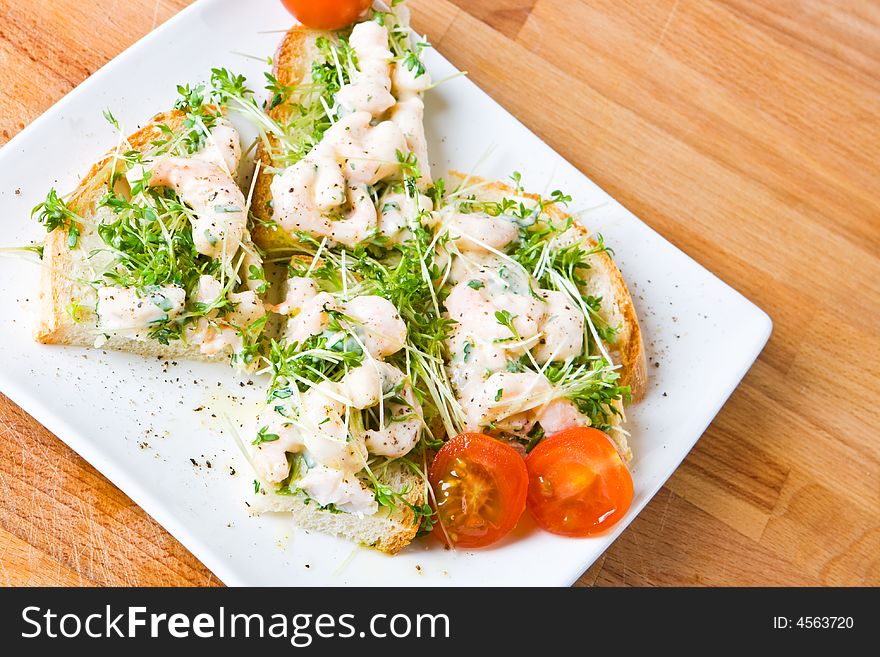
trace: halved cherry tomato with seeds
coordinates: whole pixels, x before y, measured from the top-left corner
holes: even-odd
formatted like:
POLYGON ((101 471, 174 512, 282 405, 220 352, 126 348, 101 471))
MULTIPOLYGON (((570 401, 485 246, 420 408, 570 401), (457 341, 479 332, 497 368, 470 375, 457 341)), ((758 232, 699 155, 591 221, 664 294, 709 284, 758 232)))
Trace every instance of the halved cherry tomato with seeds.
POLYGON ((633 495, 633 483, 630 473, 611 440, 605 433, 593 428, 578 427, 561 431, 543 440, 531 452, 526 460, 529 477, 528 508, 538 525, 550 532, 567 536, 582 537, 599 533, 614 525, 628 511, 633 495))
POLYGON ((438 452, 429 468, 429 478, 435 497, 434 507, 438 515, 433 531, 444 543, 463 548, 478 548, 487 546, 501 539, 515 527, 525 507, 528 484, 528 473, 523 459, 512 447, 481 433, 463 433, 448 441, 438 452))

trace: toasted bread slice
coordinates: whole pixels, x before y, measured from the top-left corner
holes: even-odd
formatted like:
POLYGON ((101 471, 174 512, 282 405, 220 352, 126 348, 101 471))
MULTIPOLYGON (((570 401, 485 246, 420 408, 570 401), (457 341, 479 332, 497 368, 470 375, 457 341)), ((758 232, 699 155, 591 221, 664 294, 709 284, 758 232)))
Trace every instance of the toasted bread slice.
MULTIPOLYGON (((65 230, 59 228, 49 234, 44 243, 43 261, 45 265, 41 279, 37 305, 37 320, 34 336, 37 341, 46 344, 92 347, 99 343, 101 348, 132 352, 140 355, 222 362, 229 361, 232 349, 211 355, 203 354, 198 345, 191 345, 182 340, 174 340, 166 344, 150 339, 140 339, 123 335, 103 335, 98 326, 98 318, 94 310, 98 296, 94 289, 81 280, 93 278, 94 271, 92 250, 105 246, 95 230, 99 215, 99 201, 109 192, 114 168, 114 152, 109 152, 90 169, 67 202, 68 207, 86 222, 78 225, 80 236, 75 248, 69 248, 65 230)), ((185 114, 177 109, 154 116, 148 124, 128 137, 128 151, 147 152, 155 140, 167 138, 168 129, 175 133, 183 128, 185 114)))
MULTIPOLYGON (((361 516, 322 509, 302 495, 281 495, 274 493, 271 486, 263 485, 251 504, 253 512, 289 512, 295 524, 305 529, 335 535, 390 554, 398 552, 411 542, 418 530, 419 523, 412 510, 400 502, 395 511, 384 507, 372 516, 361 516)), ((288 101, 268 110, 268 115, 282 126, 289 121, 298 101, 296 88, 310 84, 312 63, 318 57, 317 38, 332 37, 332 33, 296 25, 287 32, 274 57, 273 72, 279 87, 295 88, 288 101)), ((256 156, 259 166, 253 192, 251 211, 257 220, 252 228, 252 241, 265 251, 283 251, 297 248, 297 241, 290 234, 273 226, 271 184, 277 170, 286 166, 272 158, 280 148, 278 138, 269 132, 257 148, 256 156)), ((423 503, 427 484, 421 477, 401 464, 390 463, 381 482, 397 491, 406 491, 403 496, 410 503, 416 505, 423 503)))
MULTIPOLYGON (((613 361, 620 366, 621 384, 630 387, 632 401, 637 401, 645 395, 648 377, 645 351, 640 328, 631 295, 620 271, 608 253, 604 251, 591 255, 589 259, 591 273, 581 291, 584 296, 601 297, 600 315, 607 325, 616 328, 615 341, 605 345, 613 361)), ((539 202, 540 196, 517 191, 505 183, 493 181, 451 170, 447 177, 447 189, 454 189, 463 185, 481 201, 498 202, 505 198, 521 198, 539 202)), ((611 436, 625 460, 631 460, 632 452, 628 444, 626 432, 622 430, 623 416, 615 417, 611 436)), ((574 220, 571 229, 575 237, 591 247, 598 245, 585 226, 574 220)), ((545 211, 562 222, 570 217, 555 203, 547 207, 545 211)), ((622 412, 624 407, 620 404, 618 408, 622 412)))
MULTIPOLYGON (((295 524, 305 529, 335 535, 389 554, 394 554, 410 543, 418 531, 419 523, 413 511, 403 503, 398 502, 396 509, 382 508, 374 515, 362 516, 322 509, 301 494, 276 494, 271 485, 263 483, 251 504, 251 510, 256 513, 275 512, 290 513, 295 524)), ((403 464, 391 462, 379 478, 380 482, 395 491, 404 491, 403 498, 412 505, 424 504, 427 483, 421 477, 403 464)), ((290 260, 304 269, 312 265, 312 257, 297 255, 290 260)))
MULTIPOLYGON (((396 510, 381 508, 377 513, 369 516, 360 516, 348 513, 320 509, 316 503, 308 501, 303 495, 278 495, 262 486, 251 502, 251 510, 256 513, 279 512, 291 514, 294 523, 299 527, 341 537, 365 546, 374 548, 388 554, 395 554, 411 543, 419 528, 419 522, 412 510, 398 501, 396 510)), ((423 479, 401 464, 392 463, 388 467, 382 482, 397 491, 407 491, 403 496, 410 504, 419 505, 423 503, 426 484, 423 479)))

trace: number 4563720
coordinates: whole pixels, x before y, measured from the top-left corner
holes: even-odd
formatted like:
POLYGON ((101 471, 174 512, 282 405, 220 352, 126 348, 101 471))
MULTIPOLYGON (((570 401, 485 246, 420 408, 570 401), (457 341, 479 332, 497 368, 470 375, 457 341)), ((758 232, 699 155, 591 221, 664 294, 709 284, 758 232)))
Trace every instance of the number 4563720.
POLYGON ((773 625, 775 629, 785 629, 794 627, 800 629, 852 629, 854 622, 852 617, 832 616, 800 617, 795 620, 790 619, 786 617, 778 616, 773 619, 773 625))

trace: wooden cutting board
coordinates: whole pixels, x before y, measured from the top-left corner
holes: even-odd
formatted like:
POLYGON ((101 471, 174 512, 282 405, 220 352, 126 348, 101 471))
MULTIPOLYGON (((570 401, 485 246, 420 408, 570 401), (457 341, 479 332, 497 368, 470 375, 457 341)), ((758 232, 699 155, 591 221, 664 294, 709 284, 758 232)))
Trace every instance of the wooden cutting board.
MULTIPOLYGON (((656 230, 768 311, 776 326, 766 350, 696 447, 662 491, 579 583, 585 585, 691 585, 880 584, 880 260, 880 5, 872 2, 764 0, 414 0, 414 24, 452 61, 547 142, 656 230)), ((114 486, 15 405, 0 396, 0 584, 217 585, 212 574, 114 486)), ((187 0, 107 2, 5 0, 0 7, 0 144, 6 141, 101 65, 187 4, 187 0)), ((661 358, 654 366, 675 367, 661 358)))

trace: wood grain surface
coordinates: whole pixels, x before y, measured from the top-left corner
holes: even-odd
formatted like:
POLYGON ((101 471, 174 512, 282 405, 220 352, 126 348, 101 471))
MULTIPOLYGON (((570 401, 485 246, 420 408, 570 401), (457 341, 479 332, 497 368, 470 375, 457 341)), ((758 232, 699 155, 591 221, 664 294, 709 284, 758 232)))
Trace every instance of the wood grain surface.
MULTIPOLYGON (((414 0, 414 23, 446 56, 553 147, 653 228, 768 311, 776 326, 766 350, 687 459, 655 499, 578 583, 582 585, 880 585, 880 188, 880 4, 866 0, 454 0, 414 0)), ((15 405, 0 396, 0 583, 15 585, 217 585, 209 571, 113 485, 15 405)), ((0 143, 7 140, 104 63, 187 4, 187 0, 56 1, 0 0, 0 143)))

